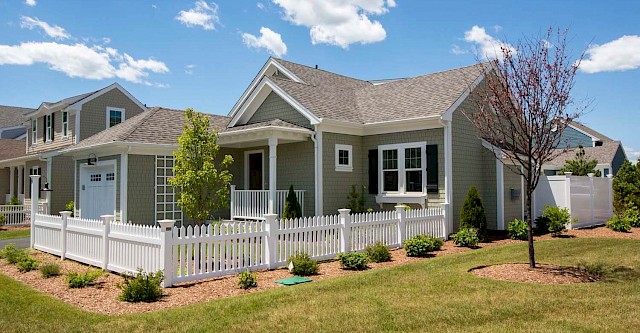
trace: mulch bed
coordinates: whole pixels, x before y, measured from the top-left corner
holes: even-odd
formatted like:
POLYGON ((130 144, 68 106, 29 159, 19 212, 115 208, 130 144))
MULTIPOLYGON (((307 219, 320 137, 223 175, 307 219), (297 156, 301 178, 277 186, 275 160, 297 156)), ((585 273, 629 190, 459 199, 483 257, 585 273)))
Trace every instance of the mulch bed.
POLYGON ((569 284, 602 281, 601 277, 575 267, 562 266, 543 264, 537 264, 535 269, 530 268, 528 263, 512 263, 508 264, 504 264, 485 266, 472 269, 470 272, 477 276, 496 280, 516 282, 541 283, 544 284, 569 284))
POLYGON ((1 226, 0 229, 0 231, 10 231, 25 230, 30 229, 30 226, 1 226))
MULTIPOLYGON (((120 314, 152 311, 217 299, 258 292, 269 289, 283 287, 273 281, 292 276, 286 269, 256 272, 259 287, 247 290, 240 289, 237 284, 238 279, 235 275, 180 284, 164 290, 165 294, 160 301, 149 303, 129 303, 116 300, 121 291, 116 286, 124 280, 117 274, 107 273, 98 279, 98 284, 91 287, 75 289, 68 288, 65 282, 65 275, 69 272, 81 272, 93 268, 71 260, 60 261, 58 257, 33 250, 32 255, 42 264, 53 262, 61 264, 62 275, 48 279, 42 278, 39 271, 20 273, 15 266, 7 264, 4 260, 0 260, 0 272, 65 302, 91 312, 109 314, 120 314)), ((602 227, 592 229, 572 230, 567 232, 568 237, 599 237, 640 239, 640 229, 635 229, 630 233, 618 233, 602 227)), ((341 269, 337 261, 319 263, 319 275, 310 277, 317 281, 359 273, 341 269)), ((430 259, 407 257, 403 249, 391 250, 392 261, 384 263, 370 263, 370 269, 386 268, 430 259)), ((479 248, 492 247, 523 242, 504 238, 506 233, 495 233, 484 243, 479 243, 479 248)), ((446 241, 440 251, 434 253, 434 257, 470 251, 471 249, 454 246, 453 241, 446 241)), ((523 270, 520 264, 514 264, 501 274, 512 275, 523 270)), ((525 272, 529 282, 536 282, 535 272, 525 272)), ((497 265, 486 269, 483 274, 501 268, 497 265)), ((554 271, 553 267, 545 265, 540 271, 554 271)), ((535 239, 552 239, 549 234, 535 239)), ((563 278, 555 277, 561 281, 572 274, 566 273, 563 278)), ((525 265, 524 272, 529 268, 525 265)))

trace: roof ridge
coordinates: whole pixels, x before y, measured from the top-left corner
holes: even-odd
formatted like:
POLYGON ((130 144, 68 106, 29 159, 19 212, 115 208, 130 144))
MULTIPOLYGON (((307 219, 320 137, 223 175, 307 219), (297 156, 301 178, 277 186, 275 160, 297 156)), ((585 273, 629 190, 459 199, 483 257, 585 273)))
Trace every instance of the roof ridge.
POLYGON ((366 80, 360 79, 333 72, 319 68, 312 67, 307 65, 290 61, 280 58, 274 57, 272 58, 278 61, 282 61, 294 64, 305 67, 312 70, 320 71, 334 75, 342 77, 353 80, 359 81, 363 83, 370 83, 366 80))

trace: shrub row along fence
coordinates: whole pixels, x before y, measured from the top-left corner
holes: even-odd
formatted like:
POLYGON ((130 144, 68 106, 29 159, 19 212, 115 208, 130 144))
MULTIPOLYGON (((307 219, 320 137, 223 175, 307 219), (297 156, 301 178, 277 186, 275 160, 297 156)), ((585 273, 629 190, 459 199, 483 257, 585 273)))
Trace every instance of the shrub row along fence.
MULTIPOLYGON (((5 216, 5 226, 27 226, 30 224, 31 214, 31 205, 0 205, 0 214, 5 216)), ((38 203, 38 213, 46 213, 46 203, 38 203)))
POLYGON ((72 219, 69 212, 61 212, 61 216, 35 214, 32 226, 32 247, 40 250, 116 272, 134 272, 140 268, 148 272, 163 270, 165 287, 177 283, 191 281, 238 273, 245 270, 271 269, 286 265, 287 260, 293 255, 303 252, 318 260, 334 258, 337 254, 364 250, 366 246, 380 242, 391 247, 399 247, 408 238, 423 234, 446 239, 446 221, 444 208, 409 210, 399 206, 393 211, 353 214, 347 209, 341 209, 337 215, 322 216, 285 220, 278 219, 276 214, 266 214, 263 221, 251 222, 235 221, 198 226, 176 227, 174 219, 158 221, 159 226, 146 226, 115 223, 112 215, 102 216, 101 220, 72 219))

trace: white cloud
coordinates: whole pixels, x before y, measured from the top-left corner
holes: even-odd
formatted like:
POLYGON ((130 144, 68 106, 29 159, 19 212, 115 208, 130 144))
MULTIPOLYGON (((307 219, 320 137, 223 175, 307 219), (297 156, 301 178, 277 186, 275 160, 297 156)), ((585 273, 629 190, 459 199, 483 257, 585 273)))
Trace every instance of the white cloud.
POLYGON ((24 29, 34 30, 32 29, 37 28, 42 29, 44 33, 53 38, 61 40, 63 39, 67 39, 71 37, 62 27, 56 25, 52 26, 45 22, 40 20, 36 17, 32 18, 33 17, 22 16, 20 26, 24 29))
POLYGON ((90 47, 84 44, 64 44, 53 42, 26 42, 18 45, 0 45, 0 65, 22 65, 27 66, 40 63, 48 65, 51 70, 62 72, 70 77, 77 77, 96 80, 118 78, 131 82, 154 85, 144 79, 151 73, 166 73, 170 71, 165 63, 151 58, 147 59, 135 59, 126 53, 120 53, 117 49, 98 46, 90 47))
POLYGON ((194 70, 197 66, 194 64, 189 64, 184 67, 185 74, 189 74, 190 75, 194 73, 194 70))
POLYGON ((105 44, 109 44, 111 41, 112 40, 108 37, 104 37, 103 36, 102 41, 105 44))
POLYGON ((218 13, 218 5, 213 2, 209 4, 202 0, 195 1, 195 7, 185 11, 180 11, 175 19, 176 19, 188 27, 195 27, 199 26, 206 30, 215 30, 215 25, 220 23, 218 13))
POLYGON ((25 0, 24 3, 28 6, 29 6, 33 7, 37 5, 37 1, 35 0, 25 0))
POLYGON ((636 163, 640 157, 640 152, 633 148, 628 146, 625 146, 623 147, 629 161, 633 163, 636 163))
POLYGON ((494 32, 497 33, 501 31, 502 31, 503 27, 499 25, 494 25, 493 28, 494 32))
POLYGON ((154 9, 157 9, 158 8, 157 5, 153 4, 150 6, 154 9))
POLYGON ((261 35, 258 37, 248 33, 242 33, 243 42, 249 47, 256 48, 263 48, 267 50, 271 54, 277 57, 281 57, 282 55, 286 54, 287 50, 287 46, 282 40, 281 35, 277 33, 266 27, 261 27, 260 31, 261 35))
POLYGON ((386 38, 386 32, 381 23, 369 17, 373 15, 384 15, 397 4, 392 0, 307 0, 303 1, 297 0, 272 0, 284 9, 284 18, 294 24, 310 28, 310 36, 313 44, 326 44, 335 45, 345 48, 354 43, 367 44, 381 41, 386 38))
POLYGON ((616 71, 625 71, 640 68, 640 35, 626 35, 618 39, 601 45, 592 45, 587 49, 585 58, 580 64, 579 69, 586 73, 592 73, 616 71))
POLYGON ((455 55, 459 55, 466 54, 469 52, 467 50, 463 49, 458 45, 457 44, 453 44, 451 49, 450 52, 455 55))
POLYGON ((483 60, 487 60, 499 58, 502 58, 503 54, 500 48, 505 48, 515 52, 515 49, 509 44, 501 41, 487 34, 485 28, 477 26, 473 26, 472 28, 464 33, 464 40, 475 45, 475 49, 476 55, 480 57, 483 60))
POLYGON ((259 2, 258 1, 256 5, 258 9, 262 10, 266 7, 265 6, 263 3, 259 2))

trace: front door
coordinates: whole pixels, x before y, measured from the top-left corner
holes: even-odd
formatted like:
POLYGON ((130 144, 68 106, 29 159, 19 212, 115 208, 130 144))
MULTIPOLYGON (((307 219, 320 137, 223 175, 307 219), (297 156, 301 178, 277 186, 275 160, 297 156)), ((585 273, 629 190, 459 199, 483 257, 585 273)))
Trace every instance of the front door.
POLYGON ((82 218, 93 219, 99 219, 101 215, 113 215, 115 212, 115 175, 114 166, 100 166, 98 167, 86 167, 82 169, 81 175, 80 198, 80 204, 79 206, 82 218))
POLYGON ((262 190, 263 186, 263 157, 261 152, 259 153, 252 153, 248 155, 248 184, 249 190, 262 190))

